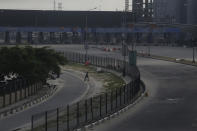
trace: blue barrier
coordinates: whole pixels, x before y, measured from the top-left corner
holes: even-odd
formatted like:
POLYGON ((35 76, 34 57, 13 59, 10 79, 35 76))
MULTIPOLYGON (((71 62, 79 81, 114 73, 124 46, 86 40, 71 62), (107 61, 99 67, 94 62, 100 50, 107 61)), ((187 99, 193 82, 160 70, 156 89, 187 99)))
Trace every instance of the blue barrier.
POLYGON ((153 29, 140 27, 128 28, 90 28, 86 29, 78 28, 73 28, 55 27, 0 27, 0 32, 33 32, 77 32, 79 33, 87 31, 87 32, 92 33, 146 33, 150 32, 157 33, 171 33, 169 32, 176 33, 180 32, 182 31, 178 28, 172 28, 168 27, 158 28, 153 29))

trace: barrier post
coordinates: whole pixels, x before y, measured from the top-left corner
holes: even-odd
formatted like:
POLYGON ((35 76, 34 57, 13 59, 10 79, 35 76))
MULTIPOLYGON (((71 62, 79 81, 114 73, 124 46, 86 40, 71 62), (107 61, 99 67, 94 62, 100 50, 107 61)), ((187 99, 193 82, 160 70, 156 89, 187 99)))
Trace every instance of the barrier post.
POLYGON ((48 129, 48 125, 47 118, 48 120, 47 116, 48 118, 48 112, 46 110, 45 115, 45 131, 49 130, 48 129))
POLYGON ((69 126, 69 105, 67 105, 67 131, 69 131, 70 127, 69 126))
POLYGON ((59 108, 57 108, 57 131, 59 131, 59 108))

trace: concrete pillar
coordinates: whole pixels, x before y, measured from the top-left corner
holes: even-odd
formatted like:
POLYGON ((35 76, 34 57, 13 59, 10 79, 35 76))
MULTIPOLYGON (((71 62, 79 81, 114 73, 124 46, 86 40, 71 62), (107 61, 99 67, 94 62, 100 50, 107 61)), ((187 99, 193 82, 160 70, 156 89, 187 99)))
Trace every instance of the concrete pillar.
POLYGON ((63 43, 66 43, 67 39, 68 39, 67 32, 63 32, 62 37, 63 37, 62 40, 63 38, 63 43))
POLYGON ((63 33, 61 31, 59 34, 59 43, 62 44, 63 44, 63 33))
POLYGON ((11 42, 10 41, 10 34, 9 36, 10 32, 5 32, 5 38, 4 42, 7 43, 11 42))
POLYGON ((16 35, 16 43, 19 44, 21 43, 21 32, 17 32, 16 35))
POLYGON ((28 32, 27 41, 28 43, 32 44, 33 40, 32 42, 32 32, 28 32))
POLYGON ((50 32, 50 43, 53 43, 55 41, 54 36, 55 38, 55 33, 54 32, 50 32))
POLYGON ((43 43, 44 38, 43 33, 44 32, 39 32, 38 37, 38 39, 39 43, 43 43))

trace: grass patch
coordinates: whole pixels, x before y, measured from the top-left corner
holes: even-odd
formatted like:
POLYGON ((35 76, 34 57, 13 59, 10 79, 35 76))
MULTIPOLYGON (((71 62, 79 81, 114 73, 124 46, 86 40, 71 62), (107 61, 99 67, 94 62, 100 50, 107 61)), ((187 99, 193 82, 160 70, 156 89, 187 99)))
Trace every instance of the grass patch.
POLYGON ((103 87, 107 92, 112 90, 116 90, 114 89, 119 88, 126 84, 124 80, 121 77, 114 74, 113 73, 104 71, 99 73, 96 71, 96 67, 92 66, 88 66, 81 64, 74 63, 70 63, 66 65, 62 68, 66 69, 70 69, 75 70, 86 73, 87 71, 89 72, 89 76, 94 78, 95 80, 100 82, 103 83, 103 87))

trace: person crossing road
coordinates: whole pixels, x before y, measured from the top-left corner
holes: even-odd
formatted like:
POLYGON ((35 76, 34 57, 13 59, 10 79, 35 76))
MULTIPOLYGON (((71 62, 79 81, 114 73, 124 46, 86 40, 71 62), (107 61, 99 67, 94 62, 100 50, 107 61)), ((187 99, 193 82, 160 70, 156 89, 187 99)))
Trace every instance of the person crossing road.
POLYGON ((84 79, 84 81, 88 80, 89 82, 89 76, 87 71, 84 79))

